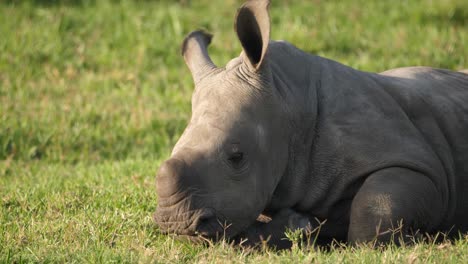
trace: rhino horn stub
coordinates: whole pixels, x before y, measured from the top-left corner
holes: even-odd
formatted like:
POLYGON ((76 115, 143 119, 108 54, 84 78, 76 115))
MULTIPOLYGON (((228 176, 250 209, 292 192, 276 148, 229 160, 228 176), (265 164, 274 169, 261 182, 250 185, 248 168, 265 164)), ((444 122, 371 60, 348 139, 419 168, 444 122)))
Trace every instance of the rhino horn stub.
POLYGON ((265 0, 248 0, 243 6, 239 8, 236 19, 235 29, 244 51, 244 53, 248 63, 256 70, 258 70, 262 64, 267 50, 270 36, 270 20, 268 11, 269 1, 265 0))
POLYGON ((215 69, 216 69, 216 65, 213 63, 208 54, 207 47, 211 43, 212 35, 202 30, 198 30, 190 33, 184 40, 182 46, 182 55, 188 67, 192 74, 195 83, 198 83, 202 78, 215 69))

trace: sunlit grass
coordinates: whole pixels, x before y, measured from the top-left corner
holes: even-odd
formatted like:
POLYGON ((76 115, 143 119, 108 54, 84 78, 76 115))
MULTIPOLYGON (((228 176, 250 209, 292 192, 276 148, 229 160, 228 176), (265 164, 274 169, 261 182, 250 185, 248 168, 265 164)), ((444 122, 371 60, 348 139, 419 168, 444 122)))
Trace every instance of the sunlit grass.
MULTIPOLYGON (((72 0, 64 1, 28 0, 22 1, 0 1, 0 262, 147 262, 251 262, 260 263, 283 262, 329 262, 407 262, 411 263, 442 262, 468 263, 468 237, 436 244, 429 243, 383 249, 338 247, 329 251, 313 248, 297 248, 284 252, 244 250, 220 243, 208 248, 174 240, 157 232, 150 218, 157 202, 154 187, 155 171, 162 160, 169 155, 171 148, 183 130, 190 113, 191 77, 180 56, 180 44, 185 34, 202 26, 215 35, 210 52, 218 66, 238 55, 241 49, 233 30, 233 17, 241 1, 112 1, 72 0)), ((271 7, 273 39, 286 39, 306 51, 333 59, 362 70, 379 71, 401 66, 422 65, 455 69, 467 68, 468 54, 468 2, 460 0, 382 1, 290 1, 273 1, 271 7)))

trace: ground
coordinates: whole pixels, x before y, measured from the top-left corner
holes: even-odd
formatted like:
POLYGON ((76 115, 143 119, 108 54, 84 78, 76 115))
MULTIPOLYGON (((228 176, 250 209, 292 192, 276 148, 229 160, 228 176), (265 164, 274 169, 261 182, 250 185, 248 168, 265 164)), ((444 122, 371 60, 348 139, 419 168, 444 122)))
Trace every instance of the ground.
MULTIPOLYGON (((198 246, 159 234, 151 219, 157 203, 154 185, 155 172, 183 130, 190 115, 190 99, 193 88, 191 77, 180 55, 180 45, 186 33, 201 27, 215 34, 210 51, 216 64, 223 65, 231 58, 238 55, 241 49, 233 30, 234 13, 242 1, 195 1, 55 0, 7 0, 0 3, 0 262, 226 262, 331 262, 407 262, 411 263, 442 262, 468 263, 468 235, 452 242, 426 243, 377 250, 371 246, 353 248, 339 245, 329 251, 295 246, 291 251, 275 252, 270 250, 248 251, 220 243, 210 247, 198 246)), ((390 68, 414 65, 423 65, 457 70, 468 67, 468 2, 463 0, 381 1, 377 0, 341 1, 273 1, 271 6, 272 38, 288 40, 305 51, 327 57, 365 71, 382 71, 390 68)))

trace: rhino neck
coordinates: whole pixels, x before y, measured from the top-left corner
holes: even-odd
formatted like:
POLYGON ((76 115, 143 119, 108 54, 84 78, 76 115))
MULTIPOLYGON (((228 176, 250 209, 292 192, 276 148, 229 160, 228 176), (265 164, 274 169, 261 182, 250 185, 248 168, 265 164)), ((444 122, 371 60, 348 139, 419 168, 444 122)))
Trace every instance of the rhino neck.
POLYGON ((289 136, 289 152, 286 168, 278 183, 265 213, 271 213, 284 208, 290 208, 319 217, 327 217, 331 208, 338 203, 340 199, 352 197, 359 186, 359 179, 348 177, 342 177, 346 164, 340 160, 335 162, 336 157, 328 152, 327 138, 335 136, 323 134, 322 128, 328 121, 323 115, 333 110, 334 106, 326 103, 341 104, 343 92, 350 87, 357 89, 374 82, 374 74, 362 72, 351 68, 334 61, 305 53, 287 43, 276 43, 271 47, 272 58, 269 62, 273 81, 277 95, 283 103, 284 111, 289 120, 288 132, 289 136), (329 173, 336 167, 339 173, 329 173), (325 173, 319 168, 328 168, 325 173))
POLYGON ((300 201, 304 196, 304 192, 307 191, 304 187, 309 181, 310 163, 315 136, 319 111, 318 97, 321 84, 321 76, 322 72, 321 63, 321 58, 309 55, 301 51, 290 44, 285 42, 271 42, 269 48, 269 59, 268 63, 271 74, 271 78, 274 88, 274 93, 279 100, 284 114, 286 134, 289 140, 288 149, 288 158, 285 170, 279 180, 270 202, 265 211, 268 214, 283 208, 288 208, 292 207, 300 201))

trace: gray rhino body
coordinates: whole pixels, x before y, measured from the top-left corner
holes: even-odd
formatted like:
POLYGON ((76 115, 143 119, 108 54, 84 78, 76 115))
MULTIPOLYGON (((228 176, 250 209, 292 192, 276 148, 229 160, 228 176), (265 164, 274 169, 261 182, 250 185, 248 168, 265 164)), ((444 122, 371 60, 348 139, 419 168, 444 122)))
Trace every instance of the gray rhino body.
POLYGON ((285 228, 314 228, 317 221, 327 221, 321 227, 319 237, 324 240, 335 239, 353 242, 365 242, 376 238, 385 243, 393 238, 388 231, 400 225, 403 235, 415 232, 468 232, 468 74, 424 67, 401 68, 378 74, 359 71, 330 60, 305 53, 285 41, 269 41, 268 1, 248 1, 238 12, 236 30, 244 51, 224 68, 217 68, 208 57, 206 49, 211 37, 200 31, 191 33, 184 42, 183 55, 193 75, 196 87, 192 100, 192 117, 187 128, 174 148, 171 158, 162 164, 157 177, 158 207, 154 218, 162 231, 192 237, 202 236, 212 238, 224 235, 229 238, 247 239, 251 244, 268 237, 271 244, 282 247, 285 228), (260 213, 272 218, 268 223, 255 221, 260 213))

